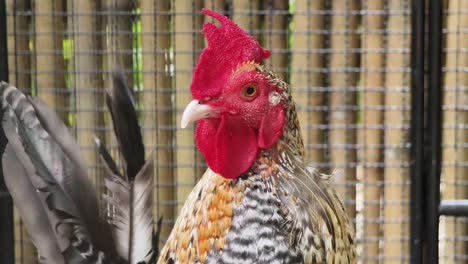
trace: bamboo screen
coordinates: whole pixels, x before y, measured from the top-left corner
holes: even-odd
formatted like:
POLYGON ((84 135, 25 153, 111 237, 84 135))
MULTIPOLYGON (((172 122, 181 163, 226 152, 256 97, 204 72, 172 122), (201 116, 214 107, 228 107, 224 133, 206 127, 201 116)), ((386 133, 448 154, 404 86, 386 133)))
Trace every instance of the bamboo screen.
MULTIPOLYGON (((161 244, 166 239, 180 207, 205 169, 204 159, 194 146, 193 129, 180 129, 179 124, 182 110, 191 98, 189 90, 194 66, 205 43, 200 31, 204 21, 213 21, 200 14, 203 6, 226 14, 260 41, 273 55, 266 63, 291 83, 299 114, 308 160, 325 173, 336 171, 334 179, 341 197, 356 226, 359 263, 409 263, 410 180, 409 167, 411 1, 407 0, 314 0, 278 1, 218 0, 192 1, 57 0, 47 1, 6 0, 7 8, 9 81, 27 93, 40 97, 55 108, 74 132, 85 154, 90 174, 99 188, 103 187, 103 175, 94 144, 94 137, 98 136, 116 153, 116 143, 112 133, 111 122, 104 103, 105 88, 111 86, 110 73, 117 68, 124 70, 136 97, 147 151, 155 150, 155 213, 164 217, 161 244)), ((442 198, 468 198, 468 89, 468 0, 446 0, 444 11, 444 100, 442 198)), ((440 228, 440 256, 442 263, 466 263, 468 256, 468 237, 467 218, 442 217, 440 228)), ((37 254, 18 216, 15 211, 15 241, 16 263, 36 263, 37 254)))

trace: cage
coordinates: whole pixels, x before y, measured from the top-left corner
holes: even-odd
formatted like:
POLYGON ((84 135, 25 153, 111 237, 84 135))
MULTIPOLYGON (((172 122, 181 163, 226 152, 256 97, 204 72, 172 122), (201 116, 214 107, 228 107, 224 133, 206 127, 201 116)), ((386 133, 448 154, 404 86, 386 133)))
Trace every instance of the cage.
MULTIPOLYGON (((411 74, 412 0, 291 0, 287 1, 265 0, 248 1, 238 0, 175 1, 123 0, 92 1, 58 0, 46 1, 6 0, 6 39, 7 57, 0 58, 8 63, 8 80, 27 94, 39 97, 54 107, 73 132, 82 148, 89 167, 89 172, 98 188, 103 187, 103 171, 94 143, 94 136, 100 136, 114 153, 117 147, 112 132, 112 123, 104 102, 105 89, 111 85, 111 73, 117 68, 124 71, 136 97, 146 148, 155 151, 155 214, 164 217, 161 244, 165 241, 188 194, 206 168, 203 156, 198 152, 193 139, 194 127, 182 129, 178 126, 184 106, 192 99, 189 90, 194 67, 205 44, 201 31, 203 23, 212 20, 201 13, 201 8, 205 7, 225 14, 260 41, 273 55, 265 63, 291 84, 296 103, 309 163, 326 173, 334 173, 334 183, 356 228, 359 263, 410 263, 411 143, 411 74)), ((442 167, 440 192, 443 199, 468 199, 468 114, 467 110, 468 82, 468 0, 447 0, 443 3, 443 50, 442 167)), ((439 260, 443 263, 465 263, 468 259, 468 217, 442 217, 439 226, 439 260)), ((15 263, 37 263, 37 253, 16 211, 14 211, 14 241, 15 263)), ((5 198, 9 193, 2 191, 0 195, 5 198)))

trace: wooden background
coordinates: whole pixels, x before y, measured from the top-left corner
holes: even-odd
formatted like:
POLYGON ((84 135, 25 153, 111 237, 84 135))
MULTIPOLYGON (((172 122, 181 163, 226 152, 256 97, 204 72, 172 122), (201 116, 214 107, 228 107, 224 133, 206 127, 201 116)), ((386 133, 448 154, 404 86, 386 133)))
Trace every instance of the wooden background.
MULTIPOLYGON (((226 14, 260 41, 273 54, 266 64, 278 72, 291 83, 294 97, 297 103, 308 160, 325 172, 336 171, 335 182, 350 215, 354 218, 357 231, 359 263, 409 263, 409 161, 411 0, 298 0, 294 1, 268 0, 258 1, 236 0, 175 1, 71 0, 7 0, 9 81, 27 93, 40 97, 55 108, 74 132, 89 165, 89 171, 97 186, 102 188, 103 175, 94 144, 94 135, 99 137, 116 152, 116 143, 112 134, 110 117, 104 105, 104 89, 110 86, 110 72, 117 67, 124 70, 137 99, 147 153, 155 149, 155 214, 164 216, 162 242, 167 236, 182 204, 205 168, 203 157, 195 148, 192 129, 180 129, 179 124, 182 111, 191 98, 189 91, 193 69, 205 42, 200 32, 203 22, 212 20, 202 15, 199 9, 206 7, 226 14)), ((444 11, 444 85, 442 198, 447 199, 468 199, 468 0, 446 0, 444 11)), ((440 252, 441 263, 466 263, 468 256, 468 218, 441 217, 440 252)), ((19 217, 15 213, 16 263, 36 263, 37 253, 31 243, 19 217)))

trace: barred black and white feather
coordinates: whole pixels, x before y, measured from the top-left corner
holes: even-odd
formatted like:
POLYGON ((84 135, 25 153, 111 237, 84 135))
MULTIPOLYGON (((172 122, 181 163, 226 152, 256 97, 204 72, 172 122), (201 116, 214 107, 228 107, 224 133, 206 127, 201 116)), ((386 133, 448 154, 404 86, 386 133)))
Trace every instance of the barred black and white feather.
POLYGON ((50 108, 40 102, 24 96, 19 90, 4 82, 0 82, 0 96, 2 100, 2 109, 3 113, 2 126, 8 142, 2 161, 6 184, 30 232, 34 242, 47 263, 115 263, 111 256, 115 255, 112 237, 106 223, 99 218, 97 198, 93 187, 87 177, 82 156, 64 125, 50 108))
MULTIPOLYGON (((106 214, 101 217, 96 191, 86 172, 86 165, 78 145, 64 124, 53 110, 38 99, 27 97, 16 88, 4 82, 0 82, 0 95, 3 115, 2 126, 8 142, 2 158, 6 184, 36 247, 45 263, 149 263, 157 258, 159 252, 157 245, 159 238, 159 232, 154 233, 153 214, 153 156, 145 161, 144 147, 133 98, 122 73, 115 73, 114 78, 114 86, 107 98, 121 157, 120 168, 102 143, 97 139, 100 154, 109 174, 106 184, 109 192, 104 197, 108 204, 106 214)), ((161 218, 156 225, 160 230, 161 218)))

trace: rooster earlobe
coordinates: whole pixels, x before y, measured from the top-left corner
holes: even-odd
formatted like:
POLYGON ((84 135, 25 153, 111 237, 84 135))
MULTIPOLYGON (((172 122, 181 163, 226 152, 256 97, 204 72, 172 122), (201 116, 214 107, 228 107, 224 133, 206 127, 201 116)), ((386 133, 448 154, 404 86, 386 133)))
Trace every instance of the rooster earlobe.
POLYGON ((274 144, 275 144, 282 134, 285 121, 284 114, 284 110, 282 106, 274 107, 267 112, 262 119, 258 134, 258 147, 264 149, 270 148, 274 144))

